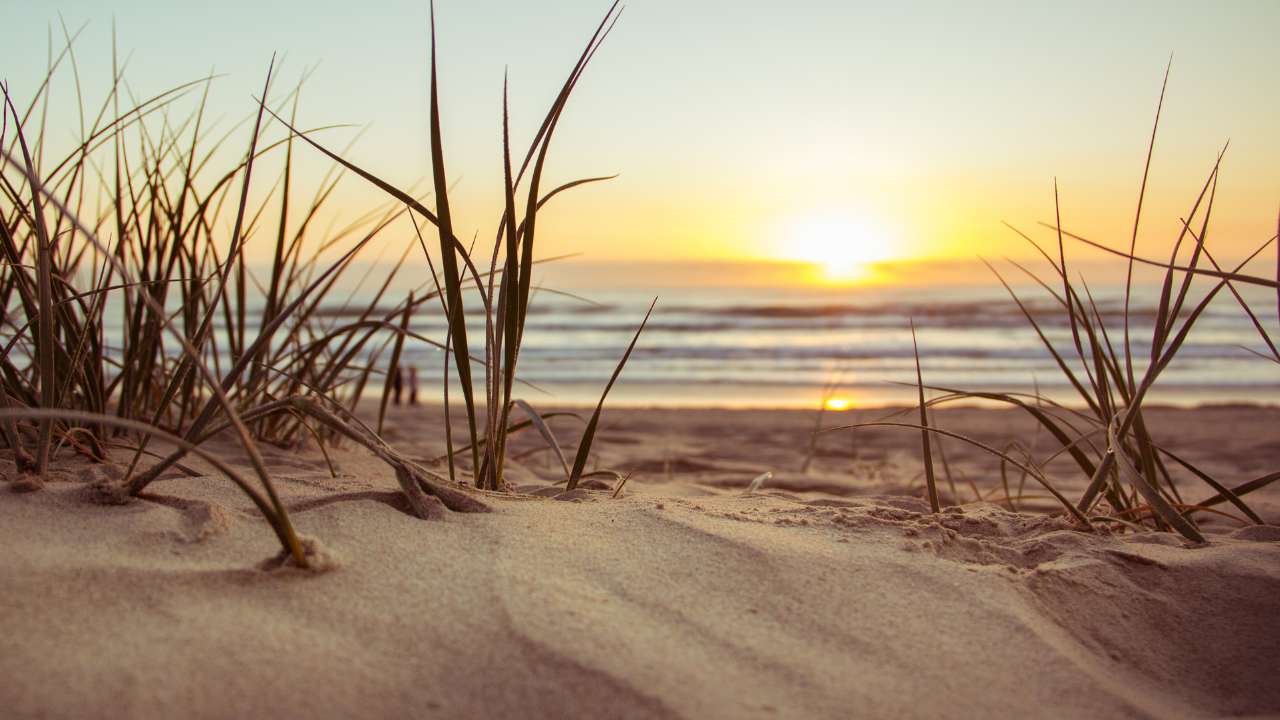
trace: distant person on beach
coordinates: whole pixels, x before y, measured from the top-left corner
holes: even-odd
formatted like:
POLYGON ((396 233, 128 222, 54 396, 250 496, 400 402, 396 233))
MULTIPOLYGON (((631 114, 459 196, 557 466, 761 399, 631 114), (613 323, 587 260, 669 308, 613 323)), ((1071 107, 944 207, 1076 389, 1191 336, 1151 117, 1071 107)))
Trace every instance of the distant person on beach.
POLYGON ((401 403, 403 387, 402 374, 401 368, 397 366, 393 371, 392 386, 395 405, 400 405, 401 403))
POLYGON ((418 404, 418 392, 419 388, 418 377, 418 372, 416 366, 410 366, 408 370, 409 378, 408 382, 409 386, 409 404, 414 405, 418 404))

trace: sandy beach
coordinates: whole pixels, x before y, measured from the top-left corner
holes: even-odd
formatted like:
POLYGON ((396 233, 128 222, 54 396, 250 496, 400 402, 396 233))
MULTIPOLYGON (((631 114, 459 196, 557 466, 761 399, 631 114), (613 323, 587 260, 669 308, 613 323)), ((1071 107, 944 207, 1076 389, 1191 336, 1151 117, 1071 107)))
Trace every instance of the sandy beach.
MULTIPOLYGON (((1023 512, 974 498, 1002 495, 999 463, 954 442, 944 446, 959 494, 936 516, 924 504, 917 433, 886 430, 823 434, 807 470, 802 472, 816 411, 620 409, 606 412, 597 444, 597 466, 631 474, 621 493, 601 480, 565 494, 553 484, 564 473, 532 432, 518 437, 508 478, 522 494, 482 496, 492 511, 424 521, 409 516, 390 469, 350 444, 329 451, 336 478, 315 448, 262 448, 299 531, 314 539, 323 573, 271 567, 279 545, 243 495, 196 460, 187 464, 199 477, 166 476, 138 499, 119 507, 94 503, 90 485, 121 472, 121 465, 63 461, 39 492, 0 494, 0 673, 0 704, 8 717, 618 717, 693 718, 1022 716, 1185 717, 1278 714, 1280 690, 1271 675, 1280 658, 1280 498, 1272 487, 1251 496, 1251 506, 1271 525, 1248 525, 1224 516, 1203 520, 1211 542, 1195 547, 1170 532, 1080 532, 1026 489, 1023 512), (749 484, 766 471, 774 474, 752 493, 749 484)), ((1254 477, 1275 457, 1278 408, 1149 409, 1153 431, 1189 460, 1241 481, 1254 477)), ((937 412, 938 422, 994 444, 1035 436, 1026 420, 1006 410, 960 409, 937 412)), ((439 407, 393 408, 387 441, 424 460, 440 452, 439 407)), ((884 415, 884 410, 824 414, 824 427, 884 415)), ((210 445, 236 466, 244 462, 229 438, 210 445)), ((573 419, 556 419, 566 438, 576 436, 573 419)))
POLYGON ((176 3, 166 0, 5 3, 0 116, 0 720, 453 718, 765 720, 869 718, 1280 718, 1280 263, 1277 3, 688 2, 683 0, 176 3))

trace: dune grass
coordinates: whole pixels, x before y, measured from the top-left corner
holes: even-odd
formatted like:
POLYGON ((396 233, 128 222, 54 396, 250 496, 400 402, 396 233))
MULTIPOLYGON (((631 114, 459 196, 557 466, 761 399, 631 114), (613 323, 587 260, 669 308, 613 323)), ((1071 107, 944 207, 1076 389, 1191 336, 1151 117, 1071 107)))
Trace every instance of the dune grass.
MULTIPOLYGON (((574 90, 621 15, 616 2, 595 27, 522 155, 514 153, 505 78, 502 89, 502 208, 490 258, 479 258, 456 236, 441 118, 434 12, 432 16, 429 105, 430 193, 400 188, 357 165, 320 139, 330 127, 305 127, 297 117, 302 84, 280 91, 273 59, 253 111, 243 124, 214 135, 205 115, 212 76, 140 100, 132 95, 113 56, 113 84, 94 112, 77 96, 79 139, 61 158, 45 138, 51 81, 62 68, 80 77, 71 31, 35 94, 20 109, 6 85, 0 133, 0 306, 5 334, 0 352, 0 436, 34 486, 63 453, 104 461, 113 448, 130 452, 126 477, 102 493, 119 500, 138 495, 193 453, 206 460, 251 498, 297 566, 309 563, 258 446, 356 442, 392 468, 416 515, 426 519, 448 510, 482 513, 488 506, 462 489, 504 491, 508 436, 534 428, 558 459, 569 491, 590 475, 587 467, 603 407, 654 309, 651 304, 589 417, 540 411, 518 394, 520 353, 532 295, 540 215, 555 196, 612 176, 585 177, 548 188, 543 176, 552 143, 574 90), (446 355, 442 381, 447 475, 405 456, 382 438, 392 384, 409 339, 435 346, 446 355), (337 297, 359 258, 374 246, 391 246, 407 218, 415 231, 371 298, 337 297), (387 203, 344 227, 318 229, 342 179, 353 176, 385 193, 387 203), (252 481, 201 449, 202 444, 230 430, 253 471, 252 481), (295 164, 304 150, 333 162, 310 200, 300 200, 295 164), (547 420, 570 415, 585 424, 571 464, 547 420), (402 270, 426 265, 432 278, 392 303, 389 289, 402 270), (260 278, 246 261, 246 247, 263 234, 272 237, 270 270, 260 278), (414 332, 414 318, 438 310, 447 327, 443 339, 414 332), (450 382, 460 387, 465 422, 458 447, 449 410, 450 382), (250 131, 242 160, 217 170, 240 128, 250 131), (379 398, 373 427, 358 417, 358 403, 372 393, 379 398), (477 304, 484 315, 483 335, 477 338, 464 321, 477 304), (195 110, 179 116, 182 102, 195 100, 195 110), (263 174, 276 173, 264 192, 263 174)), ((1202 542, 1196 516, 1227 502, 1252 522, 1262 522, 1242 497, 1280 478, 1280 472, 1232 482, 1214 477, 1161 445, 1144 422, 1143 403, 1212 301, 1226 290, 1259 333, 1270 361, 1280 364, 1280 350, 1237 286, 1274 288, 1280 317, 1280 250, 1275 280, 1243 271, 1276 237, 1236 265, 1221 266, 1207 246, 1223 154, 1219 155, 1163 260, 1138 256, 1137 243, 1164 94, 1162 87, 1127 249, 1116 249, 1064 229, 1060 211, 1046 226, 1057 242, 1054 253, 1017 229, 1052 269, 1046 278, 1014 263, 1050 297, 1071 334, 1070 347, 1057 347, 1003 274, 991 267, 1073 390, 1078 409, 1042 396, 928 386, 913 324, 918 422, 861 423, 847 428, 887 426, 919 430, 928 501, 934 513, 941 509, 933 458, 942 438, 974 445, 1013 467, 1037 482, 1085 529, 1101 522, 1144 523, 1202 542), (1055 445, 1045 458, 998 449, 938 426, 930 411, 947 404, 975 400, 1006 404, 1028 413, 1055 445), (1123 327, 1106 327, 1085 279, 1073 275, 1067 260, 1068 240, 1111 252, 1127 262, 1123 327), (1163 278, 1147 355, 1136 352, 1130 300, 1137 265, 1159 268, 1163 278), (1089 480, 1084 494, 1071 500, 1056 489, 1046 467, 1061 457, 1089 480), (1184 498, 1171 467, 1205 484, 1212 493, 1195 502, 1184 498)), ((1012 508, 1015 500, 1006 478, 1004 499, 1012 508)))
MULTIPOLYGON (((867 422, 847 428, 893 426, 919 429, 931 508, 938 512, 929 437, 935 434, 967 442, 999 458, 1002 471, 1010 464, 1039 482, 1084 529, 1098 522, 1124 521, 1127 527, 1141 521, 1161 530, 1175 531, 1193 542, 1205 541, 1195 517, 1226 501, 1252 522, 1263 522, 1241 497, 1280 478, 1280 473, 1271 473, 1231 487, 1162 446, 1147 427, 1142 405, 1164 370, 1168 368, 1207 307, 1225 288, 1250 320, 1270 354, 1257 353, 1265 359, 1280 363, 1280 353, 1261 320, 1237 290, 1238 283, 1275 288, 1280 299, 1280 251, 1277 247, 1277 278, 1273 279, 1246 274, 1243 269, 1278 240, 1274 235, 1238 264, 1224 271, 1207 247, 1224 146, 1175 237, 1167 260, 1146 259, 1137 255, 1137 240, 1164 94, 1163 86, 1148 149, 1128 250, 1115 249, 1063 229, 1056 181, 1054 186, 1055 222, 1042 224, 1055 235, 1056 253, 1049 252, 1028 235, 1009 226, 1035 248, 1052 270, 1049 279, 1010 261, 1051 298, 1059 316, 1056 321, 1070 328, 1071 344, 1066 349, 1053 345, 1042 324, 1002 274, 988 263, 1069 384, 1081 409, 1075 409, 1037 393, 1030 395, 929 386, 923 380, 916 351, 920 423, 867 422), (1020 459, 954 432, 931 426, 924 408, 974 400, 1001 403, 1026 411, 1054 441, 1057 447, 1042 460, 1020 459), (1111 253, 1127 261, 1122 328, 1107 328, 1085 278, 1072 276, 1065 246, 1070 239, 1111 253), (1134 270, 1138 263, 1163 271, 1155 319, 1150 330, 1150 353, 1144 356, 1134 350, 1131 304, 1134 270), (1088 481, 1086 490, 1073 503, 1056 490, 1045 469, 1050 462, 1064 455, 1088 481), (1185 499, 1169 468, 1173 465, 1207 486, 1214 493, 1195 503, 1185 499), (1192 283, 1197 278, 1209 279, 1211 286, 1197 297, 1192 283), (926 401, 925 390, 941 393, 926 401)), ((1013 498, 1005 487, 1006 502, 1013 507, 1013 498)))
MULTIPOLYGON (((251 498, 298 567, 309 563, 258 449, 261 442, 284 446, 357 442, 392 467, 416 514, 427 519, 441 510, 485 511, 485 503, 459 489, 453 451, 447 478, 395 450, 381 438, 388 396, 409 337, 450 353, 467 417, 470 486, 503 490, 503 465, 512 409, 520 406, 559 454, 544 417, 515 395, 519 352, 531 297, 537 218, 550 199, 569 189, 610 178, 590 177, 543 190, 543 172, 553 135, 574 87, 619 17, 616 3, 597 27, 555 99, 518 168, 513 163, 504 87, 504 205, 491 262, 478 264, 454 234, 441 129, 433 12, 430 118, 434 212, 423 200, 364 171, 315 139, 330 127, 300 128, 297 106, 303 83, 280 92, 274 58, 249 121, 215 136, 205 115, 213 76, 141 100, 133 97, 113 53, 113 85, 93 114, 79 93, 79 140, 61 159, 45 136, 53 78, 69 67, 80 85, 73 33, 64 30, 65 42, 33 97, 20 109, 6 86, 0 134, 0 304, 4 337, 0 358, 0 435, 34 488, 61 454, 72 452, 100 462, 122 447, 131 457, 124 480, 100 489, 117 501, 138 495, 167 472, 190 472, 181 462, 191 452, 210 462, 251 498), (398 262, 379 280, 371 300, 337 296, 356 259, 372 247, 393 245, 406 217, 433 225, 439 240, 434 256, 420 235, 409 240, 398 262), (386 191, 387 203, 344 227, 317 228, 341 180, 352 174, 386 191), (200 448, 225 431, 233 431, 256 476, 253 484, 200 448), (300 196, 294 163, 304 147, 335 160, 309 201, 300 196), (435 281, 420 284, 391 307, 382 305, 397 274, 410 265, 430 266, 435 281), (412 331, 414 315, 433 311, 438 303, 447 321, 447 337, 437 341, 412 331), (270 270, 261 278, 246 261, 246 248, 262 234, 272 237, 270 270), (468 338, 463 296, 474 292, 486 313, 485 337, 468 338), (248 126, 249 140, 241 161, 219 171, 237 130, 248 126), (380 395, 375 428, 357 418, 357 406, 367 389, 380 395)), ((571 487, 582 474, 600 412, 598 405, 578 445, 578 459, 565 476, 571 487)), ((606 396, 635 344, 634 339, 605 390, 606 396)))

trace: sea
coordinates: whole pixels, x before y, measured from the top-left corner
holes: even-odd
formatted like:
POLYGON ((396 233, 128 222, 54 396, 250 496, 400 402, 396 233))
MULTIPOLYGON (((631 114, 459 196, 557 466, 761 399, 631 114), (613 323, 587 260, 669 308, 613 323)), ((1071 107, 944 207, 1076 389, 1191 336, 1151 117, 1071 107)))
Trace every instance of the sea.
MULTIPOLYGON (((662 289, 586 289, 569 294, 540 291, 533 298, 520 353, 517 394, 536 404, 594 405, 655 298, 656 306, 608 399, 615 406, 814 407, 833 397, 856 408, 914 403, 916 374, 913 326, 925 385, 976 391, 1037 393, 1067 404, 1083 404, 1043 342, 1049 341, 1086 383, 1062 307, 1044 289, 1026 285, 1014 289, 1045 335, 1043 341, 1009 293, 996 282, 994 287, 969 284, 917 287, 793 288, 682 287, 662 289)), ((1268 352, 1254 324, 1225 289, 1199 318, 1173 362, 1161 374, 1146 402, 1176 405, 1280 402, 1280 365, 1254 354, 1268 352)), ((1159 287, 1140 286, 1130 298, 1129 343, 1139 379, 1148 365, 1159 287)), ((1124 358, 1124 285, 1115 283, 1090 289, 1116 354, 1124 358)), ((1275 291, 1254 288, 1241 291, 1275 342, 1280 342, 1275 291)), ((441 350, 416 340, 406 345, 406 362, 416 366, 426 379, 442 378, 441 350)), ((417 332, 443 340, 446 327, 438 312, 414 320, 417 332)), ((471 338, 483 338, 483 319, 473 294, 468 326, 471 338)), ((1208 288, 1198 283, 1187 304, 1189 310, 1208 288)))
MULTIPOLYGON (((1007 290, 994 280, 905 285, 743 287, 722 276, 699 285, 696 276, 662 288, 663 277, 650 274, 628 287, 559 284, 534 290, 520 353, 516 396, 538 407, 595 405, 654 300, 655 308, 607 400, 611 406, 815 408, 832 398, 853 408, 914 404, 917 392, 913 324, 924 385, 968 391, 1034 393, 1071 405, 1084 405, 1044 343, 1049 342, 1086 383, 1062 308, 1046 289, 1026 280, 1012 287, 1045 336, 1043 340, 1007 290)), ((1214 403, 1280 403, 1280 364, 1259 356, 1269 350, 1235 297, 1223 289, 1197 321, 1175 359, 1162 373, 1145 402, 1186 406, 1214 403)), ((435 342, 408 339, 400 362, 417 370, 425 401, 438 401, 443 380, 446 322, 435 300, 424 304, 411 322, 415 333, 435 342)), ((1130 346, 1138 379, 1149 363, 1159 286, 1136 284, 1130 302, 1130 346)), ((324 301, 322 323, 333 328, 350 321, 377 289, 377 270, 358 283, 341 285, 324 301)), ((1124 283, 1113 280, 1089 287, 1115 353, 1124 358, 1124 283)), ((1268 288, 1241 285, 1239 291, 1275 342, 1280 343, 1276 293, 1268 288)), ((483 358, 484 313, 474 289, 465 297, 472 356, 483 358)), ((370 343, 365 360, 384 368, 389 355, 384 343, 370 343)), ((389 313, 411 285, 398 281, 381 303, 389 313)), ((120 335, 119 313, 107 310, 108 335, 120 335)), ((1189 310, 1211 286, 1198 281, 1188 298, 1189 310)), ((484 367, 476 361, 472 371, 481 379, 484 367)), ((450 397, 462 397, 455 384, 450 397)))

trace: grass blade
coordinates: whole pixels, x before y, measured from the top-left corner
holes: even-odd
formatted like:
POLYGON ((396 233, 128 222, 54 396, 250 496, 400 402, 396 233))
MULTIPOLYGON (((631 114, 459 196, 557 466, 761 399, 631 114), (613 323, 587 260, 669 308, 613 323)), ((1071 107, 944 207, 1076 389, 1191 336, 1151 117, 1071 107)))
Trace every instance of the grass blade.
MULTIPOLYGON (((54 322, 53 317, 51 244, 31 156, 21 125, 17 120, 17 112, 5 91, 5 103, 15 119, 15 134, 21 149, 26 172, 30 179, 32 218, 36 233, 37 249, 38 354, 41 405, 46 408, 53 408, 58 398, 55 377, 54 322)), ((47 473, 54 417, 41 417, 39 423, 37 452, 35 458, 35 473, 42 478, 47 473)))
POLYGON ((599 401, 584 431, 578 446, 575 462, 566 487, 567 491, 575 489, 583 474, 593 441, 598 423, 607 395, 620 375, 649 319, 656 305, 657 298, 655 298, 603 391, 599 401))
POLYGON ((541 415, 525 401, 520 399, 516 399, 511 402, 521 409, 555 455, 563 469, 566 479, 570 478, 572 474, 562 450, 554 434, 541 415))
MULTIPOLYGON (((434 6, 432 1, 431 10, 430 125, 430 139, 432 159, 432 174, 435 192, 437 224, 440 240, 441 266, 445 290, 446 307, 450 322, 450 330, 455 366, 466 410, 469 433, 473 443, 478 439, 476 411, 462 292, 462 277, 459 270, 455 245, 441 131, 437 69, 437 42, 435 29, 434 6)), ((473 449, 473 469, 479 482, 480 455, 473 449)))
MULTIPOLYGON (((414 304, 414 296, 411 291, 406 301, 399 332, 394 342, 392 354, 389 362, 380 404, 376 427, 378 436, 382 434, 387 407, 393 387, 396 382, 400 372, 399 362, 404 342, 408 332, 414 304)), ((399 395, 397 395, 397 404, 399 401, 399 395)))
POLYGON ((932 512, 937 513, 941 511, 937 489, 932 458, 929 421, 927 414, 919 352, 914 321, 910 320, 910 325, 913 343, 913 350, 916 371, 921 434, 922 452, 928 498, 932 512))

